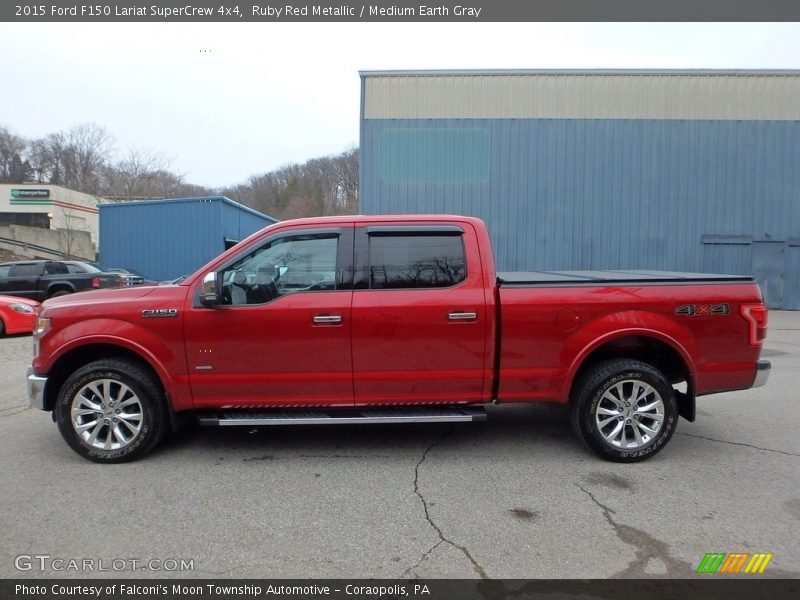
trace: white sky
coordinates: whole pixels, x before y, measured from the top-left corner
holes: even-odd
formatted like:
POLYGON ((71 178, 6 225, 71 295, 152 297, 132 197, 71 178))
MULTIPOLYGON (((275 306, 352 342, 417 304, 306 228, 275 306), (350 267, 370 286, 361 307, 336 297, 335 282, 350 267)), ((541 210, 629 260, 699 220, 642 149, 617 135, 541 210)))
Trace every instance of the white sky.
POLYGON ((473 23, 431 24, 321 23, 171 24, 17 24, 1 23, 0 28, 0 125, 24 137, 38 137, 91 121, 106 128, 115 138, 119 154, 130 148, 159 152, 172 159, 172 169, 185 175, 187 182, 216 187, 243 182, 248 176, 272 170, 282 165, 340 152, 358 143, 360 88, 359 70, 410 69, 652 68, 771 68, 800 69, 800 24, 609 24, 473 23))

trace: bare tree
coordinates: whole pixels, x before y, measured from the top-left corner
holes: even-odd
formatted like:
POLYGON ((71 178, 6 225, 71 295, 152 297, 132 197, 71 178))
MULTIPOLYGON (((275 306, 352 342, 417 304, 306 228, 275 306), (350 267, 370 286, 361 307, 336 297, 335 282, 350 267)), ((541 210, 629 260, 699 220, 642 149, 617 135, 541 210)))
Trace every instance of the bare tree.
POLYGON ((358 173, 359 149, 352 148, 338 155, 312 159, 303 164, 289 164, 273 171, 252 176, 244 183, 219 190, 186 183, 184 175, 174 172, 170 160, 156 151, 129 150, 122 160, 114 160, 113 138, 103 127, 90 123, 76 126, 65 132, 52 133, 40 139, 28 140, 13 134, 4 128, 0 128, 0 181, 32 181, 60 185, 79 191, 119 201, 125 200, 207 195, 222 193, 248 206, 280 219, 303 216, 350 214, 358 212, 358 173))
POLYGON ((172 188, 182 183, 182 178, 177 176, 170 172, 170 161, 161 154, 136 150, 130 150, 126 158, 112 166, 108 166, 105 171, 105 186, 103 192, 105 196, 117 199, 133 199, 165 197, 172 188))
POLYGON ((102 187, 106 164, 113 150, 113 137, 103 128, 93 123, 79 125, 64 133, 54 133, 31 143, 30 158, 31 166, 38 182, 62 185, 84 193, 97 194, 102 187))
POLYGON ((88 193, 98 193, 102 186, 102 177, 105 165, 113 149, 113 139, 105 129, 92 123, 76 126, 66 134, 66 145, 64 158, 65 166, 65 184, 72 189, 88 193))
POLYGON ((24 154, 27 150, 28 144, 24 139, 11 133, 5 128, 0 128, 0 181, 12 183, 21 183, 28 179, 32 173, 29 162, 23 159, 24 154))
POLYGON ((303 164, 290 164, 271 172, 250 177, 246 183, 222 190, 222 192, 246 205, 280 219, 306 216, 352 214, 358 211, 358 149, 354 148, 335 156, 312 159, 303 164))
POLYGON ((336 184, 336 200, 337 214, 354 214, 358 212, 359 208, 358 188, 359 188, 359 148, 352 148, 333 158, 333 162, 336 184))
POLYGON ((63 134, 51 134, 43 138, 35 140, 31 143, 30 150, 30 157, 35 176, 37 182, 44 183, 63 184, 63 171, 62 162, 64 143, 63 134))
POLYGON ((71 209, 62 206, 64 227, 58 229, 60 241, 60 250, 66 260, 71 259, 75 256, 75 252, 77 244, 77 238, 80 233, 85 231, 85 219, 80 217, 71 209))

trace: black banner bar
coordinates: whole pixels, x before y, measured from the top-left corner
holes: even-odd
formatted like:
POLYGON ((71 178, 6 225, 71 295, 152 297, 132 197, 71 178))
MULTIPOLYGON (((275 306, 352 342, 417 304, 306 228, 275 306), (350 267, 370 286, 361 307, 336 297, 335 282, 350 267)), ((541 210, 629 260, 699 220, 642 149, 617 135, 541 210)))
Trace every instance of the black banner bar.
POLYGON ((605 22, 682 21, 689 22, 753 22, 800 21, 800 2, 794 0, 471 0, 438 2, 434 0, 360 1, 321 2, 288 0, 259 0, 246 2, 237 0, 139 0, 82 2, 74 0, 5 0, 0 5, 0 21, 19 22, 330 22, 524 22, 528 21, 551 22, 590 21, 605 22))
POLYGON ((567 597, 572 600, 587 599, 617 599, 621 597, 634 597, 652 600, 696 599, 709 600, 780 600, 800 597, 800 582, 795 579, 763 579, 759 576, 727 578, 712 575, 695 579, 671 580, 348 580, 341 579, 325 580, 227 580, 223 579, 123 580, 84 579, 46 580, 0 580, 0 597, 4 600, 129 600, 196 600, 206 598, 216 600, 272 599, 276 600, 315 599, 344 600, 405 599, 414 600, 473 600, 532 599, 550 600, 567 597))

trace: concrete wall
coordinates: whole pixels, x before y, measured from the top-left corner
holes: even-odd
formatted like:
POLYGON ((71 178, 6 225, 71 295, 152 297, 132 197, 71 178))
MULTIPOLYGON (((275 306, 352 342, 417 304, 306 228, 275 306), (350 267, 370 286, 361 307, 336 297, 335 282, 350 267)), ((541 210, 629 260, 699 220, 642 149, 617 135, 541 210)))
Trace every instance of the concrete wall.
POLYGON ((0 247, 10 250, 18 255, 33 258, 43 258, 62 259, 69 258, 94 261, 95 253, 90 234, 86 231, 66 230, 51 230, 13 225, 8 226, 0 226, 0 247))

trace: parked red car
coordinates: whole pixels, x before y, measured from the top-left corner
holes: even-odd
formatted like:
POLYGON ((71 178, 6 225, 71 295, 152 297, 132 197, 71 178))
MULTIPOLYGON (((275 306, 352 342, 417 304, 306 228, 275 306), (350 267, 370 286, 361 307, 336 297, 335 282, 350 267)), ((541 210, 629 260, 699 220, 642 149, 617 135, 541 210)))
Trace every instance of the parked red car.
POLYGON ((37 311, 40 303, 26 298, 0 295, 0 337, 6 334, 31 333, 35 324, 37 311))

